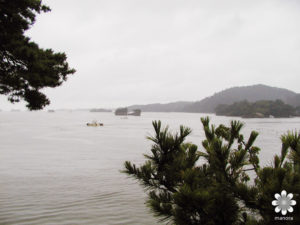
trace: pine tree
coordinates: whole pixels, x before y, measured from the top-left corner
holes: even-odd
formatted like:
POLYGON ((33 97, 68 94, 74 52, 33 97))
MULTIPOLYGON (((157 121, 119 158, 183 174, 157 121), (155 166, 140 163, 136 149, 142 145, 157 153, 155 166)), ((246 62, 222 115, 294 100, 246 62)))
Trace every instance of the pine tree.
POLYGON ((12 102, 19 102, 22 98, 28 103, 27 106, 30 110, 36 110, 42 108, 50 103, 49 99, 41 91, 42 88, 49 87, 56 87, 62 84, 67 78, 68 74, 72 74, 76 71, 70 68, 67 62, 65 53, 56 53, 51 49, 43 49, 23 34, 34 24, 35 20, 36 14, 50 11, 50 8, 42 4, 41 0, 0 0, 0 94, 8 95, 8 100, 12 102))
MULTIPOLYGON (((146 189, 148 196, 147 204, 153 212, 157 216, 163 221, 169 221, 175 224, 190 225, 203 224, 207 225, 232 224, 242 225, 263 224, 279 224, 283 223, 274 219, 279 216, 274 211, 274 207, 271 203, 274 199, 274 195, 284 190, 294 194, 294 200, 300 203, 300 135, 296 133, 288 133, 282 136, 282 151, 280 156, 275 155, 273 165, 261 168, 259 164, 259 148, 253 145, 258 135, 257 131, 252 131, 247 141, 241 133, 243 125, 240 121, 232 121, 230 126, 220 125, 218 127, 210 126, 209 118, 201 118, 206 139, 202 142, 203 151, 198 151, 196 145, 185 141, 186 137, 191 133, 191 129, 181 126, 178 134, 172 134, 167 128, 162 128, 160 120, 152 122, 156 134, 152 137, 148 137, 153 143, 151 150, 152 155, 144 155, 147 159, 144 165, 139 167, 129 161, 125 161, 125 168, 124 172, 139 180, 146 189), (254 179, 250 179, 249 172, 254 172, 254 179)), ((295 205, 293 215, 293 221, 289 221, 288 224, 299 224, 299 207, 295 205)))

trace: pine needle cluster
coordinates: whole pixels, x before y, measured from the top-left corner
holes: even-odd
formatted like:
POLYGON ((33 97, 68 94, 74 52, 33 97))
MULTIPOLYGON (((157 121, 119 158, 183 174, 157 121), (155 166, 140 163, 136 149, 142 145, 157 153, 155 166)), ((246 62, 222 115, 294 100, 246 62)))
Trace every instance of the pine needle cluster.
POLYGON ((141 182, 148 195, 147 204, 153 212, 155 216, 159 217, 161 222, 183 225, 196 225, 200 224, 211 225, 221 225, 296 224, 300 224, 300 211, 298 205, 294 206, 291 216, 294 220, 286 221, 275 220, 280 215, 275 212, 272 203, 275 194, 285 190, 289 193, 293 193, 294 200, 300 204, 300 136, 297 132, 284 134, 281 138, 282 144, 281 155, 275 155, 272 165, 261 167, 259 163, 259 148, 253 144, 259 134, 253 130, 247 140, 241 133, 243 123, 236 121, 232 121, 229 126, 221 125, 217 127, 210 124, 209 117, 201 119, 205 136, 202 145, 203 150, 199 151, 197 146, 184 140, 191 133, 191 129, 181 126, 178 133, 174 134, 169 131, 168 127, 163 128, 160 121, 153 121, 154 135, 147 138, 153 142, 150 155, 145 155, 147 161, 139 167, 129 161, 125 162, 125 172, 141 182))

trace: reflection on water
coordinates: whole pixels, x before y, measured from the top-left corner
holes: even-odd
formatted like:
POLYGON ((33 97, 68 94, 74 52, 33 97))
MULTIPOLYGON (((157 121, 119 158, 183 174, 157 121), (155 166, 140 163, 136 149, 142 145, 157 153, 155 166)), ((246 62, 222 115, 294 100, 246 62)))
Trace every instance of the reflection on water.
MULTIPOLYGON (((144 138, 152 132, 151 121, 159 119, 165 124, 169 124, 171 129, 176 129, 181 124, 192 128, 193 132, 188 140, 200 145, 204 135, 201 129, 200 118, 204 114, 166 113, 143 113, 141 117, 131 117, 126 120, 115 117, 112 113, 64 112, 49 113, 43 112, 28 112, 16 113, 0 112, 0 224, 139 224, 158 224, 144 204, 145 200, 145 195, 142 189, 136 182, 120 172, 124 161, 130 160, 138 164, 144 162, 143 153, 149 151, 151 143, 144 138), (104 123, 104 127, 86 127, 85 123, 95 119, 104 123)), ((249 134, 251 130, 256 130, 261 133, 255 144, 262 148, 261 157, 262 164, 270 163, 274 153, 280 153, 280 135, 288 130, 294 130, 300 127, 300 118, 292 119, 242 119, 245 124, 244 133, 249 134)), ((211 116, 213 124, 227 123, 233 118, 211 116)))

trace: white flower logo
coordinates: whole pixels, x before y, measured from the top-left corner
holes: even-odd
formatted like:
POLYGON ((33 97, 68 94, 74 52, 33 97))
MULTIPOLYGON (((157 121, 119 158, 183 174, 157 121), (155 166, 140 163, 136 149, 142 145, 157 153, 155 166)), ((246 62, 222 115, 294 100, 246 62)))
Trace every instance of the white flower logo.
POLYGON ((277 194, 276 192, 275 197, 277 200, 272 201, 272 205, 275 206, 276 206, 275 211, 277 213, 279 213, 281 210, 282 215, 286 215, 288 210, 288 212, 293 212, 293 208, 292 206, 296 205, 296 201, 291 199, 293 198, 293 194, 291 193, 287 195, 287 193, 284 189, 279 196, 278 192, 277 194))

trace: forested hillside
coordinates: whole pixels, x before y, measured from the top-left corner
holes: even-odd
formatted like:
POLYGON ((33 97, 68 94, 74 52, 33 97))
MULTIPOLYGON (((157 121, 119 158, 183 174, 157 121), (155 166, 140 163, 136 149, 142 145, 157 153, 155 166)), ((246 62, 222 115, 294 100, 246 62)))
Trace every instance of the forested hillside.
POLYGON ((218 105, 223 104, 230 105, 236 102, 244 101, 245 100, 249 102, 254 102, 262 100, 276 101, 277 99, 281 100, 285 103, 296 107, 300 106, 300 95, 294 92, 287 89, 272 87, 265 85, 258 84, 260 85, 237 87, 230 88, 217 93, 211 96, 195 102, 182 101, 163 104, 156 103, 156 104, 141 105, 137 105, 129 106, 128 109, 138 108, 145 112, 181 112, 210 113, 214 113, 215 109, 218 105))

